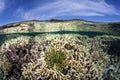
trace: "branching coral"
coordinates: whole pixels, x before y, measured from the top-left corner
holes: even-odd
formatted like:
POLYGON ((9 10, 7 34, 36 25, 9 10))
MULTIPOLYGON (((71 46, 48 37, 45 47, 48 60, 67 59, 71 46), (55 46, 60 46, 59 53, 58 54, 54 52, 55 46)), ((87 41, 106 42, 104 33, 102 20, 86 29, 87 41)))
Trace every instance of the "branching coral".
POLYGON ((36 36, 35 38, 25 37, 26 36, 15 38, 17 39, 12 39, 5 42, 1 47, 0 66, 0 70, 1 68, 4 72, 5 76, 4 78, 8 78, 11 80, 20 80, 18 79, 27 80, 42 80, 40 79, 47 80, 97 80, 110 79, 110 77, 114 78, 115 79, 119 79, 119 72, 120 58, 118 57, 107 54, 107 50, 102 49, 108 46, 103 46, 102 42, 101 44, 101 39, 104 39, 104 37, 96 37, 93 39, 86 36, 74 35, 72 35, 68 34, 60 36, 62 35, 48 35, 36 36), (116 76, 116 77, 113 76, 117 75, 116 76))
MULTIPOLYGON (((37 79, 39 76, 39 78, 48 79, 57 79, 61 80, 70 79, 76 79, 74 80, 81 79, 94 79, 92 80, 98 79, 102 79, 103 68, 104 67, 99 65, 99 61, 96 63, 95 61, 93 62, 92 58, 95 58, 91 56, 90 52, 89 52, 91 48, 88 46, 91 44, 90 41, 85 41, 88 43, 77 44, 76 41, 79 42, 83 40, 84 40, 84 42, 86 37, 82 37, 78 39, 74 40, 75 39, 71 37, 73 36, 62 36, 62 37, 58 35, 58 36, 54 37, 56 38, 50 40, 51 43, 48 45, 44 51, 42 51, 45 56, 45 58, 40 62, 44 61, 44 66, 35 68, 33 67, 31 68, 27 67, 24 67, 23 71, 25 75, 29 77, 27 78, 31 78, 28 76, 32 76, 32 79, 37 79), (56 63, 60 63, 63 64, 62 61, 63 59, 67 64, 61 66, 58 64, 56 63), (35 70, 33 73, 32 68, 35 70), (64 55, 65 53, 66 57, 64 55), (57 67, 54 66, 57 65, 57 67), (60 69, 57 68, 61 67, 60 68, 60 69), (25 72, 29 71, 28 72, 28 73, 25 72)), ((43 43, 47 41, 47 40, 43 42, 43 43)), ((99 55, 98 56, 99 58, 99 55)))
POLYGON ((30 45, 28 44, 29 42, 29 37, 18 37, 20 38, 9 40, 11 41, 6 42, 2 45, 3 57, 2 59, 4 60, 2 61, 6 60, 1 66, 3 67, 5 74, 6 72, 6 77, 13 79, 15 78, 18 79, 21 77, 21 65, 26 62, 29 62, 30 61, 29 58, 30 57, 29 50, 30 45))

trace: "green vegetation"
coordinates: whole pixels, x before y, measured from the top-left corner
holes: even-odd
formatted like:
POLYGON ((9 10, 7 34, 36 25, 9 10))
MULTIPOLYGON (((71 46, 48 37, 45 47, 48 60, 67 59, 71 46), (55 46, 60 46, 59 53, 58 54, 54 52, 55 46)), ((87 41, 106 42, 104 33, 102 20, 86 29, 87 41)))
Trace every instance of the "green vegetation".
POLYGON ((52 49, 50 50, 48 50, 50 51, 45 54, 46 55, 46 59, 45 59, 47 64, 49 68, 53 68, 51 67, 58 69, 56 70, 60 70, 64 68, 67 64, 67 62, 66 57, 67 57, 65 52, 61 51, 63 50, 58 50, 52 49))
POLYGON ((64 20, 55 19, 51 19, 50 22, 63 22, 64 20))

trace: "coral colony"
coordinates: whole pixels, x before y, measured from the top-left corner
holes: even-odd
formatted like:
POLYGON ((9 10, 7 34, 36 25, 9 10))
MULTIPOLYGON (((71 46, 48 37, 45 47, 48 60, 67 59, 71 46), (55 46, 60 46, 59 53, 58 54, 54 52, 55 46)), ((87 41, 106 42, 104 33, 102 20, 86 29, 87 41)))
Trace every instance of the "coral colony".
POLYGON ((38 35, 34 37, 26 36, 21 36, 4 41, 4 42, 1 47, 0 58, 0 80, 120 80, 120 56, 117 52, 116 50, 112 52, 117 54, 116 55, 118 56, 112 55, 112 53, 109 53, 109 49, 114 47, 118 48, 118 47, 120 43, 120 38, 118 37, 109 36, 105 36, 90 38, 86 36, 82 35, 65 34, 63 35, 56 34, 54 35, 47 34, 45 35, 38 35), (110 42, 109 39, 111 39, 113 43, 109 44, 108 43, 110 42), (113 44, 112 46, 110 45, 113 44))

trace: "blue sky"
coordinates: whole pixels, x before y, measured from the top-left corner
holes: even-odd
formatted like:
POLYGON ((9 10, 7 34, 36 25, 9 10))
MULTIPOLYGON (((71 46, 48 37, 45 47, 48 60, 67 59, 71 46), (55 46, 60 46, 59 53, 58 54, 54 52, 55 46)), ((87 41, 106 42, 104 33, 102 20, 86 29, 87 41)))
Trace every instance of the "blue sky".
POLYGON ((3 25, 8 23, 21 21, 28 20, 47 20, 55 18, 60 19, 82 19, 91 21, 100 22, 120 22, 120 0, 0 0, 0 25, 3 25))

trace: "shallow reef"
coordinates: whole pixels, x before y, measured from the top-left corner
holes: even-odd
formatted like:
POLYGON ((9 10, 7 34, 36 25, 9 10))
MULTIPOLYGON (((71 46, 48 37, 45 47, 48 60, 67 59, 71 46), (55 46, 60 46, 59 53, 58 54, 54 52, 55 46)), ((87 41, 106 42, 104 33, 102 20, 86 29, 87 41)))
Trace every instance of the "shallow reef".
POLYGON ((111 36, 97 36, 93 38, 88 37, 88 36, 76 34, 63 34, 65 35, 60 34, 56 34, 52 35, 48 34, 43 34, 45 35, 38 35, 33 37, 29 36, 20 36, 15 38, 9 39, 8 39, 1 45, 0 49, 0 80, 120 80, 120 39, 119 37, 111 36))

